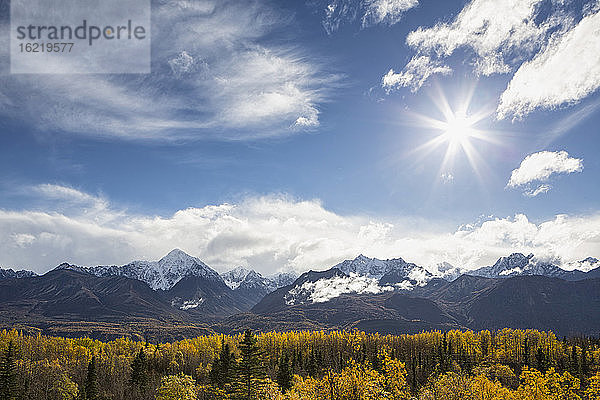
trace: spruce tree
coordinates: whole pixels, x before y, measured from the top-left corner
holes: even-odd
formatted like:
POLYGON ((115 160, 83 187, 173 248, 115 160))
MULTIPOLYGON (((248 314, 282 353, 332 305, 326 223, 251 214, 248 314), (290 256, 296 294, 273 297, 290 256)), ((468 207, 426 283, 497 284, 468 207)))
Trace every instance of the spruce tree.
POLYGON ((93 356, 88 365, 87 377, 85 383, 85 400, 98 400, 99 398, 97 382, 96 363, 95 355, 93 356))
POLYGON ((263 353, 257 343, 257 339, 250 330, 246 330, 243 339, 239 344, 240 356, 240 360, 237 366, 237 375, 234 384, 234 398, 237 400, 256 400, 260 391, 266 382, 266 374, 264 366, 262 364, 263 353))
POLYGON ((210 383, 222 389, 227 389, 230 384, 232 383, 235 371, 235 356, 231 350, 229 344, 225 343, 224 336, 222 337, 221 348, 219 355, 215 359, 209 374, 210 383))
POLYGON ((147 385, 148 379, 148 367, 147 358, 144 349, 140 349, 140 350, 136 356, 133 360, 131 366, 132 370, 130 379, 130 383, 137 386, 141 388, 147 385))
POLYGON ((284 393, 289 390, 292 386, 292 382, 293 376, 292 371, 290 367, 290 362, 288 354, 284 354, 279 361, 277 377, 277 383, 281 389, 282 393, 284 393))
POLYGON ((5 353, 2 359, 2 362, 0 366, 0 400, 12 400, 16 398, 17 394, 17 380, 16 369, 14 360, 15 356, 13 341, 11 340, 5 353))

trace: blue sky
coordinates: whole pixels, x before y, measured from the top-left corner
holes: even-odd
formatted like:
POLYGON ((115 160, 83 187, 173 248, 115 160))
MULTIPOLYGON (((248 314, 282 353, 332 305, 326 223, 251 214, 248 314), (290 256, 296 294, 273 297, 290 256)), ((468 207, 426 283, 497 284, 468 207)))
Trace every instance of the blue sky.
MULTIPOLYGON (((360 253, 380 258, 399 257, 433 267, 443 260, 468 269, 487 264, 514 251, 530 252, 568 266, 588 256, 600 257, 599 163, 600 87, 600 3, 592 1, 455 1, 380 0, 218 2, 184 0, 152 4, 152 73, 147 75, 10 75, 8 48, 2 45, 0 85, 0 266, 45 271, 64 260, 85 265, 123 263, 135 258, 156 259, 177 246, 221 270, 244 264, 267 274, 276 270, 323 268, 360 253)), ((7 41, 7 4, 2 5, 3 41, 7 41)))

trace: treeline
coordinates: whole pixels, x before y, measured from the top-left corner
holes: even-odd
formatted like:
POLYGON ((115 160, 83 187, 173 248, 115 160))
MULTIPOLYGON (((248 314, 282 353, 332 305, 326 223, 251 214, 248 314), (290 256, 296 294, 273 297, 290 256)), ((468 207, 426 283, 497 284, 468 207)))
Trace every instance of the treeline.
POLYGON ((329 399, 333 400, 384 399, 600 399, 600 340, 593 338, 556 338, 554 334, 532 330, 505 329, 497 332, 438 331, 396 336, 337 331, 331 332, 246 333, 232 336, 214 335, 168 343, 148 343, 122 339, 106 342, 84 338, 76 339, 24 335, 16 331, 0 331, 0 400, 37 399, 41 400, 210 399, 329 399))

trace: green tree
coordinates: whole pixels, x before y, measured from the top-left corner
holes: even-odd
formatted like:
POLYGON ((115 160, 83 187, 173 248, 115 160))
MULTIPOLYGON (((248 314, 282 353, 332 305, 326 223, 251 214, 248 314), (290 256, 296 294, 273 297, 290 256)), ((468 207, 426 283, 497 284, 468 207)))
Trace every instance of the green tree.
POLYGON ((17 378, 14 357, 15 359, 15 353, 13 341, 11 339, 4 354, 0 368, 0 400, 11 400, 16 398, 17 394, 17 378))
POLYGON ((181 374, 163 377, 161 381, 161 386, 157 389, 158 393, 155 400, 195 400, 197 399, 195 382, 191 376, 181 374))
POLYGON ((263 387, 266 383, 266 376, 265 369, 262 363, 263 353, 257 343, 257 339, 250 330, 246 330, 243 339, 239 344, 240 354, 240 360, 237 366, 237 376, 234 382, 234 398, 242 400, 256 400, 263 387))
POLYGON ((235 356, 231 350, 229 344, 225 342, 223 335, 221 343, 221 349, 219 354, 213 362, 209 375, 210 383, 222 389, 226 388, 232 383, 235 371, 235 362, 236 364, 235 356))
POLYGON ((284 393, 289 390, 292 386, 293 375, 290 366, 290 362, 289 357, 286 353, 280 358, 279 362, 277 376, 277 382, 282 392, 284 393))
POLYGON ((88 365, 88 369, 85 384, 85 400, 98 400, 99 398, 98 387, 97 382, 96 359, 93 355, 88 365))
POLYGON ((131 366, 132 370, 130 379, 130 383, 139 387, 145 387, 148 381, 148 364, 146 355, 144 349, 140 349, 136 356, 133 360, 131 366))

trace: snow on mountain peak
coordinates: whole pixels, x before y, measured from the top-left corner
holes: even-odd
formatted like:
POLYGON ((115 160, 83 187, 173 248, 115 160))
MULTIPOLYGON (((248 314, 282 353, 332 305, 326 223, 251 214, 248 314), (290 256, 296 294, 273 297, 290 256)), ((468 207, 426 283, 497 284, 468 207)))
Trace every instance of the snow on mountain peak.
POLYGON ((235 290, 239 288, 240 286, 248 288, 254 288, 262 286, 269 292, 273 291, 279 288, 293 283, 297 277, 296 273, 288 272, 279 273, 265 277, 254 270, 239 266, 225 273, 221 274, 221 276, 224 281, 231 289, 235 290))
POLYGON ((567 264, 567 270, 573 270, 575 269, 584 272, 588 272, 592 270, 600 267, 600 261, 596 258, 592 257, 588 257, 583 260, 567 264))
POLYGON ((214 281, 223 281, 218 273, 197 258, 189 255, 180 249, 174 249, 158 261, 134 261, 123 266, 102 266, 86 268, 86 271, 98 276, 123 276, 143 281, 147 283, 153 290, 167 290, 171 288, 184 277, 191 276, 202 277, 214 281))
POLYGON ((346 260, 333 267, 338 269, 347 275, 354 274, 371 278, 378 280, 382 284, 394 284, 409 280, 420 285, 425 283, 434 276, 424 268, 412 263, 408 263, 401 258, 382 260, 375 258, 370 258, 361 254, 353 260, 346 260))
POLYGON ((521 253, 514 253, 509 256, 499 258, 494 265, 480 268, 468 273, 472 275, 487 277, 492 278, 517 276, 522 275, 541 275, 551 277, 557 277, 566 272, 551 262, 535 258, 533 254, 525 255, 521 253))
POLYGON ((251 271, 241 266, 240 266, 222 274, 221 276, 227 286, 234 290, 240 286, 244 282, 251 271))

